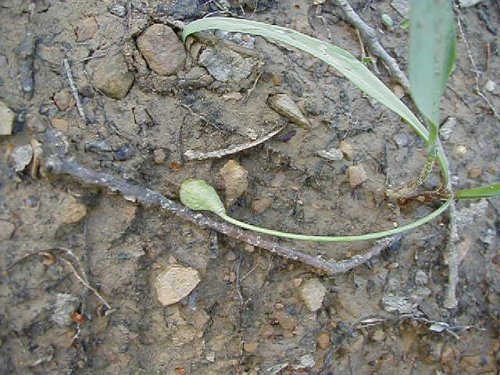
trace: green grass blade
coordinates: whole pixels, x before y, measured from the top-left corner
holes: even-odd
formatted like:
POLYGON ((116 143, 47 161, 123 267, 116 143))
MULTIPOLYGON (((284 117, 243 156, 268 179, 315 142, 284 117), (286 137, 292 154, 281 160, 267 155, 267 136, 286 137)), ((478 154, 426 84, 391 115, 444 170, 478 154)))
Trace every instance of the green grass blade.
POLYGON ((500 183, 495 183, 493 184, 476 188, 460 190, 455 193, 456 198, 461 199, 475 199, 482 198, 500 196, 500 183))
POLYGON ((451 0, 410 0, 410 30, 409 53, 409 70, 410 90, 414 101, 422 114, 429 120, 430 132, 429 145, 434 145, 438 134, 440 100, 446 87, 447 81, 454 67, 456 57, 455 24, 451 0))
POLYGON ((334 67, 363 92, 389 108, 402 117, 417 134, 427 142, 430 134, 414 114, 395 95, 387 86, 383 83, 364 65, 351 54, 344 50, 327 42, 321 41, 296 31, 286 28, 248 20, 220 17, 212 17, 195 21, 186 26, 183 32, 183 41, 191 34, 201 31, 212 29, 219 29, 230 32, 242 32, 265 37, 296 48, 308 53, 334 67))

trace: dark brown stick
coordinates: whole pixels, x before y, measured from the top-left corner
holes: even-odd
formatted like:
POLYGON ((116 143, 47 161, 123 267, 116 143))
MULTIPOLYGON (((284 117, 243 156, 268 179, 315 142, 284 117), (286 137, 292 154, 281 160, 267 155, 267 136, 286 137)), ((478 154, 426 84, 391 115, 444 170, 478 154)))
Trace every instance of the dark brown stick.
POLYGON ((324 271, 329 274, 344 273, 366 262, 394 243, 398 238, 393 236, 379 241, 365 253, 341 261, 325 260, 318 256, 312 256, 273 241, 252 232, 244 230, 203 213, 193 211, 153 190, 131 183, 121 178, 115 177, 105 173, 92 170, 81 165, 76 161, 66 155, 68 143, 63 134, 53 129, 49 129, 46 134, 45 151, 45 167, 51 174, 64 174, 69 175, 87 184, 97 185, 121 193, 125 199, 137 202, 144 205, 159 206, 185 220, 204 228, 211 229, 228 236, 271 252, 288 259, 295 260, 324 271))

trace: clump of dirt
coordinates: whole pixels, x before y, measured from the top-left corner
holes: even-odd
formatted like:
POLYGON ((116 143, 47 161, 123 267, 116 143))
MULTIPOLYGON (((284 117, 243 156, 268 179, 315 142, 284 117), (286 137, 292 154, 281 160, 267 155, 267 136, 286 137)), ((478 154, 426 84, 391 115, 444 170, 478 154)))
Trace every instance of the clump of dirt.
MULTIPOLYGON (((385 200, 384 189, 410 180, 425 162, 425 146, 393 113, 369 99, 328 66, 301 53, 250 35, 203 32, 183 45, 178 37, 183 24, 214 12, 228 13, 288 27, 334 43, 360 57, 366 52, 334 2, 218 1, 72 2, 3 0, 0 12, 0 155, 0 373, 160 373, 177 374, 218 373, 494 373, 498 362, 498 328, 500 279, 498 275, 498 200, 459 204, 460 225, 460 277, 457 309, 443 308, 448 272, 443 255, 446 248, 446 215, 412 232, 369 264, 331 278, 306 266, 189 224, 158 208, 143 207, 112 192, 40 169, 38 146, 48 128, 58 128, 69 140, 69 155, 87 167, 125 178, 176 199, 181 182, 192 177, 206 179, 223 194, 229 183, 221 180, 221 172, 230 160, 244 172, 244 181, 225 197, 231 217, 281 231, 315 234, 360 234, 404 224, 431 211, 434 206, 418 202, 400 206, 385 200), (254 141, 285 125, 279 134, 259 145, 222 158, 186 161, 185 151, 208 152, 254 141), (186 270, 187 297, 171 300, 172 285, 158 282, 169 269, 186 270), (287 98, 288 110, 276 109, 275 98, 287 98), (25 160, 16 154, 24 145, 34 150, 25 160)), ((498 107, 499 57, 496 36, 500 10, 494 1, 486 1, 458 11, 468 45, 459 40, 457 65, 443 102, 442 112, 454 126, 443 142, 451 161, 452 182, 462 189, 492 182, 498 177, 498 120, 475 90, 475 79, 493 107, 498 107)), ((351 2, 355 9, 376 30, 385 48, 406 67, 408 31, 401 26, 406 17, 400 1, 351 2), (392 28, 385 27, 383 14, 392 17, 392 28)), ((307 253, 339 260, 362 252, 369 244, 327 245, 300 243, 295 246, 307 253)), ((382 63, 369 66, 402 96, 401 87, 392 84, 382 63)), ((436 173, 425 188, 434 189, 440 184, 436 173)))

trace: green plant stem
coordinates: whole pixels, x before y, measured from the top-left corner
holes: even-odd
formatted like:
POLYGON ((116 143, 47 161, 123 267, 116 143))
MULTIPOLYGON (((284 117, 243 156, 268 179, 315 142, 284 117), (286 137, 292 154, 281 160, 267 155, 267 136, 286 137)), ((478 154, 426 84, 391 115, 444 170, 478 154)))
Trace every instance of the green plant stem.
POLYGON ((242 228, 268 235, 295 240, 325 242, 351 242, 377 239, 394 235, 416 228, 434 219, 446 210, 452 202, 452 198, 450 198, 437 210, 422 218, 416 221, 398 228, 384 231, 369 233, 361 235, 333 236, 306 235, 300 234, 283 232, 260 227, 245 223, 231 217, 224 213, 218 214, 222 219, 230 223, 242 228))

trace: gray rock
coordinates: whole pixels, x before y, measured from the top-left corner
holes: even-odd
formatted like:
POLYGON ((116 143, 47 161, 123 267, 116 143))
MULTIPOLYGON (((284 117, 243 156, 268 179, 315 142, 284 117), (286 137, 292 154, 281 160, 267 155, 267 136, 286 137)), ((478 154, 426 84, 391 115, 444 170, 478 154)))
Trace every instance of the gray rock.
POLYGON ((105 95, 115 99, 121 99, 125 97, 129 91, 134 81, 134 74, 129 71, 124 57, 120 54, 113 56, 104 58, 95 69, 93 76, 93 83, 96 88, 104 93, 105 95))
POLYGON ((184 68, 186 57, 186 52, 184 47, 173 30, 165 25, 159 24, 154 24, 142 33, 137 40, 137 45, 139 50, 152 70, 158 74, 166 76, 174 74, 184 68))
POLYGON ((216 47, 207 47, 201 54, 198 61, 200 65, 206 68, 212 77, 221 82, 237 82, 245 79, 249 77, 257 63, 256 59, 250 58, 245 58, 233 51, 225 49, 221 49, 216 47))
POLYGON ((360 185, 364 183, 368 178, 366 172, 363 167, 364 166, 358 165, 354 165, 356 166, 349 166, 348 171, 349 181, 351 188, 355 188, 360 185))
POLYGON ((58 293, 55 297, 51 303, 51 312, 52 310, 51 320, 57 324, 61 326, 68 326, 72 324, 71 313, 75 312, 80 302, 77 296, 70 294, 58 293))
POLYGON ((419 286, 423 286, 428 284, 428 277, 424 270, 418 270, 415 275, 414 281, 415 279, 415 284, 419 286))
POLYGON ((277 94, 269 97, 267 102, 269 106, 275 111, 297 125, 307 130, 311 129, 310 128, 310 122, 303 114, 294 101, 286 94, 277 94))
POLYGON ((448 117, 444 124, 441 127, 439 133, 440 136, 443 140, 448 141, 453 133, 455 127, 457 123, 457 119, 454 117, 448 117))
POLYGON ((317 278, 312 278, 303 283, 300 289, 300 294, 301 298, 304 302, 307 307, 311 312, 315 312, 321 308, 326 292, 326 288, 322 284, 317 278))
POLYGON ((15 116, 14 112, 1 101, 0 102, 0 135, 8 135, 12 134, 13 127, 15 118, 15 116))
POLYGON ((164 307, 178 302, 185 297, 189 295, 199 282, 200 278, 198 271, 192 268, 179 265, 171 265, 158 275, 155 282, 158 300, 164 307))
POLYGON ((24 170, 28 166, 31 161, 33 157, 33 150, 31 145, 27 144, 28 145, 24 145, 15 147, 10 156, 10 164, 15 172, 20 172, 24 170))
POLYGON ((342 160, 344 156, 342 151, 338 149, 334 148, 332 148, 328 150, 321 150, 317 152, 317 155, 325 159, 332 161, 338 161, 342 160))
POLYGON ((410 9, 408 0, 392 0, 391 5, 399 14, 405 18, 409 18, 409 9, 410 9))
POLYGON ((403 133, 397 133, 393 138, 393 139, 398 147, 399 148, 405 147, 408 146, 409 142, 409 138, 407 134, 403 133))
POLYGON ((124 5, 118 4, 114 4, 109 7, 108 10, 110 13, 118 17, 124 17, 127 13, 126 7, 124 5))
POLYGON ((15 225, 9 222, 4 220, 0 220, 0 241, 6 240, 10 239, 14 232, 16 228, 15 225))

